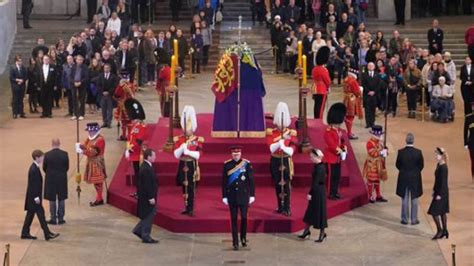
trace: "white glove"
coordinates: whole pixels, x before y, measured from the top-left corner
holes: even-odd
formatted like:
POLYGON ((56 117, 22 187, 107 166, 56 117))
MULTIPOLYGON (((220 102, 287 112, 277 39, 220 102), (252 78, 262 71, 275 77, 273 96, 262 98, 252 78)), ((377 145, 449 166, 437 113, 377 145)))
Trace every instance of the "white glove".
POLYGON ((128 159, 129 159, 130 155, 130 151, 128 149, 126 150, 125 151, 125 158, 128 159))
POLYGON ((280 147, 286 146, 285 145, 284 141, 286 141, 284 139, 280 139, 278 143, 279 143, 280 147))
POLYGON ((307 196, 307 200, 310 201, 312 198, 312 196, 308 194, 307 196))
POLYGON ((83 151, 80 147, 81 144, 80 143, 76 143, 75 145, 76 153, 82 154, 83 152, 83 151))
POLYGON ((153 198, 151 199, 149 199, 149 203, 152 205, 155 205, 156 203, 155 199, 153 198))
POLYGON ((225 205, 228 205, 228 199, 227 198, 223 198, 222 201, 225 205))
POLYGON ((255 197, 250 197, 249 200, 249 204, 251 204, 255 201, 255 197))
POLYGON ((183 154, 185 155, 189 155, 189 151, 186 144, 183 144, 182 146, 183 150, 183 154))
POLYGON ((383 149, 380 153, 382 157, 386 158, 388 154, 388 150, 387 149, 383 149))
POLYGON ((37 196, 34 200, 36 204, 40 204, 40 198, 38 197, 37 196))
POLYGON ((467 149, 468 149, 468 145, 465 145, 464 148, 467 149))
POLYGON ((341 155, 341 160, 344 161, 345 161, 347 154, 346 150, 345 152, 344 150, 342 153, 341 151, 340 157, 341 155))

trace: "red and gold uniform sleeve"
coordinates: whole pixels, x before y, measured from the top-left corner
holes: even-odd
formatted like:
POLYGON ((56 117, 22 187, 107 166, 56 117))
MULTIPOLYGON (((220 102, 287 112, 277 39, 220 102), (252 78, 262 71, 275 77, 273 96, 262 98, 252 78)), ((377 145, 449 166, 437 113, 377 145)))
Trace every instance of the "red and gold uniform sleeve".
POLYGON ((383 149, 378 140, 372 138, 367 142, 366 146, 367 152, 370 158, 371 157, 376 158, 381 156, 380 153, 382 150, 383 149))
POLYGON ((313 88, 312 90, 313 94, 327 94, 328 91, 331 83, 329 72, 324 66, 317 66, 312 69, 313 84, 313 88))
POLYGON ((166 87, 169 86, 171 74, 171 69, 169 66, 165 66, 159 71, 158 76, 158 80, 156 84, 156 89, 158 94, 160 95, 164 95, 165 93, 166 87))
POLYGON ((130 155, 129 160, 134 161, 139 161, 142 151, 142 146, 144 143, 146 138, 147 130, 146 125, 140 122, 132 125, 129 132, 127 146, 128 151, 129 149, 130 155))
POLYGON ((103 155, 105 150, 105 141, 102 136, 99 135, 96 139, 92 140, 87 139, 82 146, 83 152, 87 157, 94 157, 103 155))

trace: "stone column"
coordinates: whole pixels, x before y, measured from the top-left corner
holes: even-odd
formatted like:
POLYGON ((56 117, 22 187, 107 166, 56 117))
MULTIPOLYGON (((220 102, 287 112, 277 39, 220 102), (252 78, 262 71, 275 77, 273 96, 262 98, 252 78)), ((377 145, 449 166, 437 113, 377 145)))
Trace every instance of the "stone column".
MULTIPOLYGON (((391 20, 395 21, 396 19, 396 15, 395 11, 394 0, 373 0, 371 1, 376 1, 378 18, 380 20, 391 20)), ((411 20, 411 0, 406 0, 405 15, 405 20, 407 21, 411 20)))
MULTIPOLYGON (((87 0, 35 0, 33 9, 32 14, 43 15, 70 15, 74 14, 77 10, 80 1, 81 7, 81 17, 87 17, 87 0)), ((17 13, 20 14, 21 12, 21 1, 17 1, 17 13)))
POLYGON ((0 47, 3 47, 0 50, 0 74, 4 72, 4 71, 7 66, 7 62, 10 51, 12 47, 17 30, 17 19, 15 9, 16 8, 14 0, 7 0, 3 1, 0 1, 0 25, 2 25, 0 28, 0 47))

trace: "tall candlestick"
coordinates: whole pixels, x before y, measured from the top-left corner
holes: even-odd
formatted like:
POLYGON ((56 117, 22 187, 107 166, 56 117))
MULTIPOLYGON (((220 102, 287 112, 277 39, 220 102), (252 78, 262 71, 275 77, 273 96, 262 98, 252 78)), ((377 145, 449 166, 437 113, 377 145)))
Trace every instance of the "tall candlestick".
POLYGON ((171 58, 171 65, 170 82, 170 86, 174 86, 175 84, 175 76, 176 62, 176 58, 174 54, 171 58))
POLYGON ((176 39, 174 39, 173 44, 174 46, 173 47, 174 55, 176 59, 176 62, 178 62, 178 40, 176 39))
POLYGON ((302 67, 302 41, 298 41, 298 67, 302 67))
POLYGON ((302 56, 302 60, 303 64, 302 62, 303 67, 302 78, 303 79, 302 83, 303 87, 306 87, 307 83, 307 56, 305 55, 302 56))

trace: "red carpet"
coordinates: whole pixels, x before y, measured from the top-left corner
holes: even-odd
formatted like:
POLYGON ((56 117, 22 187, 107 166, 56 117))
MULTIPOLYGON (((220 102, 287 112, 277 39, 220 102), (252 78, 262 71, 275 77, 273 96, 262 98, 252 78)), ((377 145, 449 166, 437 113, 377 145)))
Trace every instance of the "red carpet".
MULTIPOLYGON (((198 118, 198 135, 205 138, 204 149, 199 163, 201 170, 201 180, 198 187, 195 203, 195 217, 190 217, 179 214, 184 206, 180 187, 175 186, 175 179, 178 162, 171 153, 166 153, 161 150, 166 140, 168 129, 168 119, 160 119, 156 125, 149 125, 149 133, 148 146, 158 151, 155 167, 159 181, 158 210, 154 222, 158 225, 173 232, 230 232, 229 210, 221 201, 221 194, 222 170, 223 162, 230 158, 228 147, 234 144, 243 145, 243 157, 251 161, 255 171, 256 201, 249 209, 249 232, 292 232, 300 230, 305 226, 302 220, 307 203, 306 196, 311 180, 312 165, 307 154, 294 154, 295 174, 292 184, 293 188, 291 197, 292 217, 286 217, 274 212, 276 205, 276 196, 270 179, 269 166, 269 151, 264 139, 215 139, 210 136, 212 124, 212 114, 200 114, 198 118)), ((336 201, 329 201, 327 206, 329 217, 333 217, 363 205, 367 203, 366 189, 351 147, 350 144, 348 158, 342 165, 341 193, 344 199, 336 201)), ((108 203, 129 213, 136 214, 136 201, 128 195, 134 191, 134 187, 129 185, 130 175, 133 171, 130 164, 126 159, 122 158, 117 168, 109 189, 108 203)), ((309 120, 308 125, 311 142, 315 147, 324 148, 322 137, 325 127, 320 120, 309 120)), ((175 135, 181 134, 181 130, 175 130, 175 135)))

